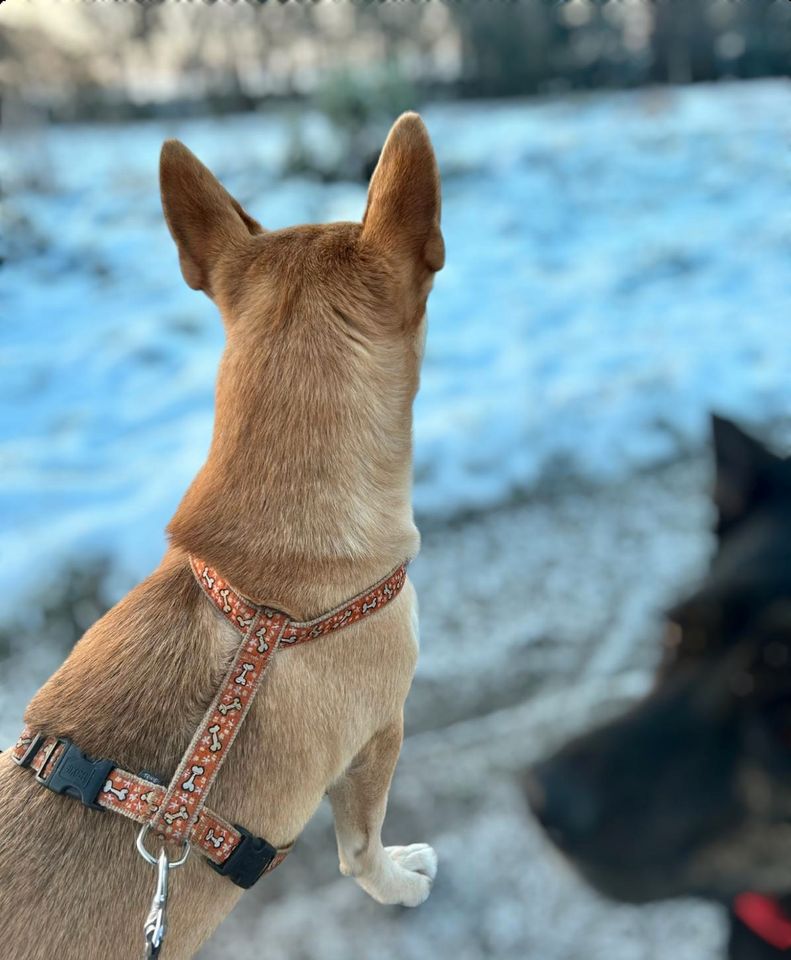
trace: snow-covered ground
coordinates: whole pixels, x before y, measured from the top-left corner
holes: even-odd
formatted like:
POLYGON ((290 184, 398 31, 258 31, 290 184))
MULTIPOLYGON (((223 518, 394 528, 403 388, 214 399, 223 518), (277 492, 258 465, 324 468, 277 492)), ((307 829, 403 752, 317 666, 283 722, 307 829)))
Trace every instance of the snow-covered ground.
MULTIPOLYGON (((779 443, 791 438, 791 366, 788 189, 788 84, 765 82, 541 102, 440 105, 424 110, 444 175, 443 223, 449 258, 432 294, 425 372, 416 410, 416 500, 425 546, 412 571, 421 599, 423 644, 418 674, 407 707, 407 742, 394 786, 386 842, 434 841, 444 862, 433 898, 415 913, 380 908, 338 875, 326 809, 311 824, 289 863, 247 896, 200 956, 312 960, 453 957, 464 960, 720 960, 723 928, 714 909, 686 903, 640 910, 603 904, 561 867, 526 815, 515 780, 526 764, 599 714, 644 690, 656 655, 659 611, 701 571, 709 549, 705 415, 711 407, 768 428, 779 443), (492 624, 484 643, 470 625, 492 624)), ((211 304, 185 287, 158 205, 156 171, 160 141, 181 136, 267 226, 361 216, 366 193, 362 184, 294 179, 284 169, 292 130, 287 117, 251 116, 212 120, 6 133, 0 145, 0 177, 7 195, 0 218, 7 259, 0 278, 0 549, 6 586, 0 597, 0 747, 15 737, 25 702, 66 653, 62 638, 75 628, 54 627, 25 601, 49 579, 71 595, 61 605, 79 627, 95 616, 92 576, 110 598, 152 567, 163 549, 162 528, 209 445, 214 375, 223 335, 211 304), (89 570, 84 583, 62 586, 67 563, 89 570)), ((319 118, 303 118, 303 135, 319 152, 338 148, 319 118)))
MULTIPOLYGON (((778 419, 791 408, 788 266, 791 242, 787 205, 788 85, 777 81, 594 96, 573 100, 443 105, 424 110, 444 174, 443 223, 449 257, 430 301, 430 337, 416 415, 416 506, 422 515, 452 515, 471 507, 488 507, 569 476, 610 480, 700 446, 711 406, 757 422, 778 419)), ((162 528, 207 450, 212 414, 212 385, 223 336, 211 303, 185 286, 159 207, 156 173, 160 142, 172 134, 185 140, 267 226, 361 216, 366 192, 360 183, 327 183, 287 177, 286 161, 292 121, 276 115, 252 115, 213 120, 3 133, 0 172, 7 196, 3 230, 10 255, 0 277, 4 322, 0 344, 0 556, 7 558, 5 605, 27 588, 45 550, 50 562, 79 548, 106 551, 124 572, 137 576, 151 567, 163 548, 162 528)), ((304 139, 323 155, 334 149, 333 137, 317 117, 304 119, 304 139)))

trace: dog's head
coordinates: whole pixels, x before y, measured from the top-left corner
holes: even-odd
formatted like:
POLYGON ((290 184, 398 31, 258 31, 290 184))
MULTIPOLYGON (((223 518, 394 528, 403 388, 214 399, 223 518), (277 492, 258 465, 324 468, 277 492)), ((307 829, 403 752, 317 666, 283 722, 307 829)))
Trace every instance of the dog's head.
MULTIPOLYGON (((404 114, 392 127, 372 177, 363 221, 300 226, 270 231, 263 227, 230 195, 207 168, 180 141, 170 140, 163 145, 160 168, 161 192, 165 218, 178 249, 182 273, 189 286, 203 291, 217 303, 229 335, 223 372, 233 369, 232 388, 237 393, 241 376, 247 386, 276 377, 276 363, 285 364, 304 379, 313 378, 315 388, 334 377, 348 387, 353 381, 358 358, 364 356, 366 366, 377 361, 380 391, 397 384, 402 394, 406 380, 414 392, 421 353, 426 301, 435 274, 444 264, 444 247, 440 227, 440 186, 435 156, 425 127, 418 114, 404 114), (258 363, 267 361, 266 372, 258 363)), ((225 381, 220 378, 220 400, 224 400, 225 381)))
MULTIPOLYGON (((435 157, 425 126, 417 113, 402 114, 389 134, 371 180, 363 223, 344 222, 267 231, 230 195, 207 168, 179 141, 167 140, 162 149, 160 167, 161 194, 166 221, 178 248, 181 270, 188 285, 209 295, 217 303, 234 346, 246 353, 285 335, 294 350, 301 336, 328 351, 335 340, 343 354, 414 336, 420 329, 433 276, 444 264, 444 247, 440 227, 440 183, 435 157)), ((318 375, 333 359, 325 354, 316 357, 311 367, 307 355, 305 375, 318 375)))
POLYGON ((652 694, 621 718, 565 747, 528 776, 528 796, 535 812, 551 837, 594 885, 614 897, 637 902, 686 894, 726 899, 747 888, 772 893, 791 892, 791 461, 779 458, 729 422, 715 418, 717 550, 704 585, 669 614, 666 655, 652 694))
POLYGON ((444 265, 444 247, 440 227, 440 184, 435 155, 421 117, 409 112, 394 123, 371 179, 363 221, 267 230, 248 214, 198 159, 178 141, 166 141, 161 154, 161 192, 166 221, 177 246, 183 276, 191 287, 204 291, 218 306, 226 331, 226 345, 217 382, 217 417, 210 457, 168 529, 173 539, 188 549, 221 558, 226 576, 249 582, 257 573, 228 554, 227 543, 250 537, 235 534, 235 515, 258 516, 260 528, 295 553, 369 553, 375 513, 402 511, 411 476, 411 407, 418 384, 424 342, 426 301, 436 272, 444 265), (323 531, 327 544, 317 542, 323 531))

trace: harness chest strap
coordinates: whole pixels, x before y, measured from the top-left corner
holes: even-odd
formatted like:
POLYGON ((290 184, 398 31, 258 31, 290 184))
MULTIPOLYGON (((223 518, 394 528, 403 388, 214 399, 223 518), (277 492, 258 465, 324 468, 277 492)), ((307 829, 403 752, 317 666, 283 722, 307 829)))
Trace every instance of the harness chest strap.
MULTIPOLYGON (((37 736, 26 727, 10 753, 18 765, 32 768, 41 783, 57 792, 63 790, 78 791, 85 805, 118 813, 140 824, 150 821, 152 808, 161 806, 166 790, 164 786, 115 766, 111 761, 100 760, 90 761, 70 742, 62 738, 37 736)), ((212 863, 221 868, 252 839, 249 833, 233 825, 211 810, 204 808, 196 822, 191 841, 212 863)), ((262 872, 269 872, 281 863, 291 849, 291 845, 280 849, 272 848, 267 851, 268 859, 262 872)))
MULTIPOLYGON (((26 729, 12 751, 12 758, 20 765, 33 767, 40 782, 56 790, 57 785, 50 782, 68 759, 64 754, 69 749, 80 758, 81 768, 96 780, 97 789, 90 798, 80 790, 82 802, 120 813, 136 821, 149 824, 163 840, 194 843, 220 869, 240 852, 248 840, 256 840, 243 828, 233 825, 204 807, 206 797, 248 711, 274 653, 280 647, 293 647, 347 626, 379 610, 397 596, 406 581, 406 562, 368 590, 313 621, 294 622, 281 612, 253 604, 235 591, 215 570, 202 561, 190 557, 191 567, 202 589, 242 637, 234 659, 167 788, 116 767, 110 760, 89 761, 70 741, 37 735, 26 729)), ((291 846, 277 850, 262 840, 255 841, 268 847, 269 861, 264 872, 272 869, 285 858, 291 846)))

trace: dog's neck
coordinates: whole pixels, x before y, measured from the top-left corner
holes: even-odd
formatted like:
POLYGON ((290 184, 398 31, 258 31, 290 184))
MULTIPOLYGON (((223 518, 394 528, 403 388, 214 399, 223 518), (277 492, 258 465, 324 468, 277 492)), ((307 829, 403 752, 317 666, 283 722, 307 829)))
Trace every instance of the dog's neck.
POLYGON ((168 529, 174 544, 214 565, 241 593, 258 602, 281 606, 297 617, 311 617, 365 587, 417 550, 419 540, 411 509, 411 398, 409 390, 389 396, 376 385, 393 380, 393 369, 378 371, 368 363, 371 387, 362 391, 351 386, 361 378, 344 376, 338 357, 327 356, 328 376, 320 381, 300 382, 300 344, 283 356, 274 347, 267 356, 238 358, 229 350, 223 359, 218 384, 216 424, 209 459, 189 489, 168 529))

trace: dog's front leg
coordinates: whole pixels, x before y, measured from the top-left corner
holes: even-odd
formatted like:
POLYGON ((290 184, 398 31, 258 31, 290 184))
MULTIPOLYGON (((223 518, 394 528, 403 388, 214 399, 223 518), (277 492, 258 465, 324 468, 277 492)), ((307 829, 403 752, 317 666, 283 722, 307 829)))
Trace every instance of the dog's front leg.
POLYGON ((402 724, 400 720, 377 733, 357 756, 344 776, 328 790, 334 815, 341 873, 354 878, 365 891, 380 903, 416 906, 427 900, 437 869, 437 855, 428 844, 415 844, 404 847, 382 847, 381 834, 390 783, 402 744, 402 724))

